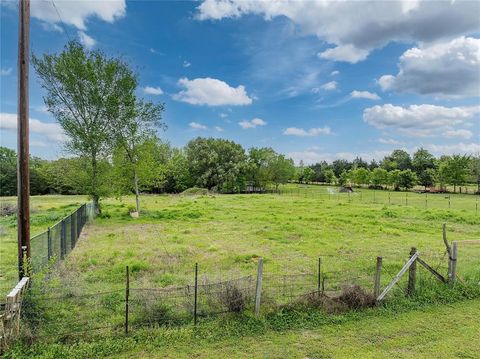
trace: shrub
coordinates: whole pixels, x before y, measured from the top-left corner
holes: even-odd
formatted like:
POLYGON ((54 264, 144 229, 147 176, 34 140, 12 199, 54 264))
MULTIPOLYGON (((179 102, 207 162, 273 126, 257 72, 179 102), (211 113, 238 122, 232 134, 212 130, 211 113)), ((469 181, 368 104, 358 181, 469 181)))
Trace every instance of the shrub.
POLYGON ((14 205, 9 203, 1 203, 0 206, 0 216, 9 216, 17 213, 17 206, 14 205))
POLYGON ((193 187, 191 188, 184 190, 186 191, 181 192, 181 195, 187 195, 185 196, 192 195, 206 195, 209 193, 208 189, 204 188, 193 187))
POLYGON ((226 307, 229 312, 240 313, 245 309, 246 305, 246 297, 243 293, 238 287, 233 284, 228 283, 225 287, 225 289, 219 293, 219 299, 222 304, 226 307))

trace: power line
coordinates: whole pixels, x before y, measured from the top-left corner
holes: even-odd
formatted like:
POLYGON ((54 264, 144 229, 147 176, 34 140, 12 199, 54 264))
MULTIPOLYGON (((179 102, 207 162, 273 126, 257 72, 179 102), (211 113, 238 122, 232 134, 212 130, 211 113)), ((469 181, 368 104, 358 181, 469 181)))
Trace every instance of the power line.
POLYGON ((57 7, 56 6, 54 0, 51 0, 52 5, 54 8, 60 21, 62 27, 69 41, 71 42, 72 40, 64 22, 57 7))

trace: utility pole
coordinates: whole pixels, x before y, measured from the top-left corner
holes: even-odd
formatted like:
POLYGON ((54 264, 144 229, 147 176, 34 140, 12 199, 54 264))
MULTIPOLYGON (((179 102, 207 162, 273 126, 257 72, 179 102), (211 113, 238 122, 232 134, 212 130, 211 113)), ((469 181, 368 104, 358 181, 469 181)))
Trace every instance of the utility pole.
POLYGON ((30 218, 29 197, 30 193, 29 178, 29 90, 28 82, 29 70, 29 33, 30 11, 30 0, 19 0, 19 32, 18 55, 18 121, 17 128, 18 134, 17 145, 18 149, 17 154, 17 186, 18 212, 17 217, 18 239, 18 267, 20 280, 26 273, 29 268, 24 268, 24 263, 30 263, 30 218))

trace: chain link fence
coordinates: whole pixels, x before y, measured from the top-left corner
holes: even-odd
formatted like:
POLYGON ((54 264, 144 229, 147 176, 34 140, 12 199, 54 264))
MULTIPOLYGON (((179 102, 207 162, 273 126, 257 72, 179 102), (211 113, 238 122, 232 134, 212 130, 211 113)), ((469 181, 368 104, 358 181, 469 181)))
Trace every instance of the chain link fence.
POLYGON ((81 206, 70 215, 64 218, 51 227, 49 227, 46 231, 31 238, 31 265, 34 273, 39 271, 46 267, 49 263, 56 262, 65 258, 71 251, 75 247, 83 227, 94 215, 93 203, 89 203, 81 206))

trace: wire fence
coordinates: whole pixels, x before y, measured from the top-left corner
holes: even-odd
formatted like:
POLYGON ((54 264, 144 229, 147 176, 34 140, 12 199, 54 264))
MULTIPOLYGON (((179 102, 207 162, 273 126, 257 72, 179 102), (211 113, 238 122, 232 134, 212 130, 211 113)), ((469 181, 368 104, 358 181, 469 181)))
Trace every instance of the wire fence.
MULTIPOLYGON (((67 280, 52 290, 45 281, 34 281, 35 285, 22 302, 23 334, 33 340, 48 339, 66 341, 83 336, 105 335, 106 333, 123 332, 143 327, 173 326, 195 323, 199 320, 228 313, 257 312, 257 304, 262 312, 270 312, 286 306, 301 304, 317 305, 326 297, 334 310, 353 304, 342 301, 353 301, 354 308, 366 301, 371 304, 375 302, 374 290, 376 277, 375 258, 363 269, 330 270, 328 258, 323 257, 316 263, 311 261, 299 272, 294 269, 271 273, 269 263, 264 274, 253 270, 248 274, 229 279, 219 280, 218 273, 203 273, 200 267, 192 268, 190 284, 161 287, 142 287, 143 278, 130 275, 127 268, 125 275, 125 282, 110 286, 109 291, 90 293, 67 280), (349 288, 357 288, 352 298, 342 298, 349 288)), ((464 277, 466 283, 478 286, 480 277, 478 262, 480 251, 471 252, 463 251, 459 257, 459 271, 464 277)), ((410 257, 406 251, 397 257, 389 255, 384 256, 379 284, 381 289, 386 288, 410 257)), ((422 258, 434 269, 447 277, 448 256, 443 253, 422 253, 422 258)), ((416 274, 417 289, 430 288, 433 283, 440 285, 429 271, 419 265, 416 274)), ((408 292, 409 276, 405 275, 398 280, 387 296, 391 298, 408 292)))
POLYGON ((94 211, 93 208, 93 203, 88 203, 82 205, 70 215, 64 218, 45 231, 31 238, 31 264, 33 272, 38 272, 44 268, 50 263, 62 260, 67 256, 76 245, 83 227, 89 219, 93 218, 94 211))
POLYGON ((283 186, 277 190, 267 192, 270 193, 276 193, 284 196, 301 197, 341 203, 353 203, 376 204, 406 206, 410 206, 427 209, 452 209, 472 211, 478 215, 480 206, 479 202, 480 196, 472 194, 432 193, 413 192, 382 190, 360 188, 344 189, 335 186, 317 185, 302 185, 300 184, 283 186))

